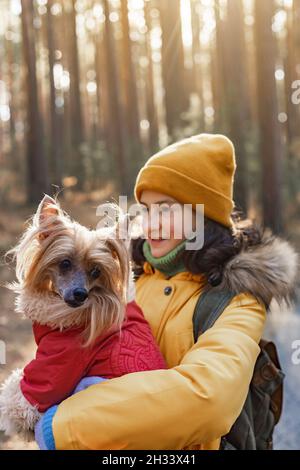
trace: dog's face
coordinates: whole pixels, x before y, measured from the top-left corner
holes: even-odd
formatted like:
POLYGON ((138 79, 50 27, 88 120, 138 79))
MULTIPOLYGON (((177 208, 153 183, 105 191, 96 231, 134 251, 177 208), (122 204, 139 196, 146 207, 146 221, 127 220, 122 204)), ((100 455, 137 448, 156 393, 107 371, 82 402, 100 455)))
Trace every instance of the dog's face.
POLYGON ((106 276, 107 274, 103 268, 101 260, 103 261, 104 257, 109 258, 108 262, 111 263, 111 269, 114 270, 112 253, 106 249, 104 244, 102 245, 100 241, 95 240, 91 240, 91 236, 81 230, 80 231, 74 227, 67 244, 63 253, 60 248, 59 257, 55 256, 52 263, 49 265, 45 274, 50 280, 50 288, 60 296, 69 307, 74 308, 80 307, 88 302, 90 294, 94 291, 103 289, 107 283, 106 276), (80 250, 81 245, 85 244, 83 254, 80 250), (83 236, 84 240, 80 240, 83 236))
POLYGON ((83 305, 88 298, 90 290, 98 285, 96 281, 100 276, 100 268, 95 265, 91 269, 87 266, 70 256, 57 263, 59 264, 52 268, 51 277, 53 287, 69 306, 75 308, 83 305))
POLYGON ((63 327, 72 324, 83 324, 88 325, 90 341, 95 335, 115 324, 121 323, 124 317, 124 311, 126 303, 126 293, 129 277, 129 253, 124 241, 118 238, 109 237, 106 230, 91 230, 71 220, 68 215, 63 212, 57 202, 46 195, 34 216, 33 223, 24 235, 20 243, 15 250, 17 262, 17 275, 21 289, 34 296, 38 295, 41 299, 45 298, 45 305, 43 313, 39 313, 38 322, 63 327))
POLYGON ((91 299, 93 299, 93 294, 111 290, 113 290, 112 279, 118 284, 121 279, 121 269, 118 258, 112 250, 113 246, 101 239, 96 231, 91 231, 76 223, 74 223, 67 228, 64 220, 64 227, 60 233, 47 245, 47 239, 43 242, 47 247, 43 257, 42 264, 44 267, 44 271, 40 277, 43 288, 49 289, 57 294, 70 308, 77 308, 88 304, 91 299), (49 281, 43 282, 43 278, 49 281))

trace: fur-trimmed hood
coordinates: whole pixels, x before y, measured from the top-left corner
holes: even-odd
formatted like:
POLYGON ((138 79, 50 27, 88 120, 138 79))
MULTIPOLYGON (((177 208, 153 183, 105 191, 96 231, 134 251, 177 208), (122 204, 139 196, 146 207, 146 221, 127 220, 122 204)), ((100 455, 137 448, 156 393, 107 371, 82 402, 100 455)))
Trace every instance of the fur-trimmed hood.
POLYGON ((290 303, 294 296, 297 279, 298 265, 298 255, 289 242, 267 232, 263 236, 260 244, 244 249, 230 260, 225 266, 223 272, 223 278, 221 284, 215 288, 217 290, 228 289, 237 294, 247 291, 263 302, 268 307, 273 298, 280 303, 283 301, 290 303))

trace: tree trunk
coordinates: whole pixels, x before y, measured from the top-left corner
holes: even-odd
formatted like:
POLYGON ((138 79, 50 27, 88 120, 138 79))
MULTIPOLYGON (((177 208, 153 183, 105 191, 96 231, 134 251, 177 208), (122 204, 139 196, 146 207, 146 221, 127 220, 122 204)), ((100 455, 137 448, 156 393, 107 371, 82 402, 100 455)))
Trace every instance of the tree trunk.
POLYGON ((200 40, 200 34, 202 23, 198 10, 200 3, 196 0, 190 0, 191 9, 192 27, 192 48, 193 70, 193 91, 195 91, 199 97, 201 113, 199 120, 199 128, 200 132, 204 132, 205 128, 203 88, 203 68, 200 62, 202 51, 200 40))
POLYGON ((171 9, 169 0, 160 0, 159 4, 161 15, 162 39, 162 72, 165 98, 166 120, 169 135, 172 141, 177 138, 182 126, 182 121, 181 117, 182 113, 188 109, 189 105, 189 101, 184 84, 185 83, 184 50, 183 46, 181 22, 180 0, 173 0, 171 9))
POLYGON ((76 0, 72 0, 72 8, 68 14, 69 18, 70 36, 70 48, 69 55, 70 65, 69 63, 70 71, 70 104, 71 126, 72 163, 71 167, 78 181, 77 189, 83 189, 85 178, 85 169, 81 147, 81 146, 84 141, 84 133, 82 112, 80 84, 80 74, 78 48, 76 29, 76 11, 75 6, 76 0))
POLYGON ((145 19, 147 28, 147 32, 145 40, 146 46, 146 55, 148 59, 147 82, 146 80, 147 94, 147 114, 150 126, 149 133, 149 145, 150 151, 153 155, 159 148, 159 131, 158 118, 155 100, 154 81, 153 72, 154 74, 152 57, 151 36, 152 24, 150 15, 151 9, 149 2, 146 2, 144 7, 145 11, 145 19))
POLYGON ((105 69, 106 73, 106 78, 108 85, 109 117, 108 135, 109 149, 111 150, 115 165, 115 169, 120 190, 124 196, 132 189, 129 187, 126 160, 125 142, 124 121, 122 108, 120 100, 118 77, 116 64, 114 42, 112 26, 111 22, 109 18, 110 13, 109 4, 109 0, 103 0, 105 17, 104 48, 106 54, 105 59, 106 65, 105 69))
POLYGON ((130 161, 131 170, 130 173, 135 175, 139 168, 140 157, 142 150, 140 131, 140 121, 138 105, 138 95, 136 85, 136 81, 133 58, 133 52, 132 43, 130 37, 130 28, 128 16, 128 0, 121 0, 121 15, 122 37, 122 80, 124 89, 125 105, 125 112, 127 127, 127 150, 131 156, 130 161))
POLYGON ((278 108, 276 84, 275 79, 276 45, 272 30, 272 19, 274 12, 274 4, 273 0, 255 0, 255 36, 256 48, 257 92, 260 132, 260 152, 262 160, 263 180, 262 197, 263 195, 263 208, 264 224, 269 227, 276 233, 281 233, 283 229, 282 214, 282 197, 281 193, 282 183, 282 148, 281 131, 278 119, 278 108))
POLYGON ((22 23, 23 45, 25 64, 27 74, 26 79, 28 102, 28 112, 27 145, 27 154, 26 158, 27 164, 27 198, 29 203, 38 203, 41 199, 44 193, 47 193, 49 189, 47 164, 43 144, 43 128, 39 106, 38 91, 36 71, 36 57, 34 31, 33 21, 34 17, 34 9, 32 0, 22 0, 22 23))
POLYGON ((293 201, 292 204, 296 210, 299 210, 299 203, 297 204, 297 197, 299 190, 300 168, 299 162, 300 152, 300 113, 299 106, 295 105, 291 98, 293 90, 292 86, 294 81, 299 80, 300 76, 299 64, 300 40, 299 28, 300 12, 300 0, 294 0, 293 9, 287 8, 287 31, 286 42, 284 46, 285 93, 287 116, 288 117, 286 125, 287 139, 287 175, 289 179, 289 201, 293 201))
MULTIPOLYGON (((295 56, 297 59, 297 65, 300 65, 300 58, 299 60, 300 54, 300 30, 299 26, 300 20, 300 0, 293 0, 293 29, 294 43, 293 48, 295 52, 295 56)), ((298 74, 299 76, 299 71, 298 74)))
POLYGON ((212 85, 212 89, 214 108, 215 113, 214 118, 215 123, 214 130, 218 133, 222 131, 228 133, 227 124, 227 118, 226 114, 227 110, 226 97, 225 63, 225 49, 224 38, 225 34, 224 29, 224 22, 221 18, 220 9, 220 4, 219 0, 214 0, 214 11, 216 24, 215 37, 215 46, 212 52, 211 67, 212 85))
POLYGON ((242 0, 228 0, 227 5, 227 15, 223 40, 225 47, 225 94, 227 102, 226 111, 229 127, 229 136, 234 143, 236 151, 237 167, 235 182, 235 193, 234 198, 237 208, 246 214, 248 207, 248 171, 246 146, 247 136, 250 132, 250 125, 249 84, 247 80, 248 72, 246 62, 246 49, 244 25, 244 14, 242 0))
MULTIPOLYGON (((11 146, 10 153, 10 161, 8 162, 10 167, 13 172, 19 173, 20 168, 20 164, 19 145, 16 138, 16 130, 15 121, 16 123, 15 112, 17 111, 19 103, 17 103, 18 97, 15 92, 16 86, 16 79, 15 74, 13 70, 13 65, 16 59, 15 55, 15 49, 16 47, 14 42, 6 39, 5 43, 5 47, 4 56, 6 52, 7 62, 7 76, 8 88, 10 95, 10 137, 11 146)), ((1 63, 5 64, 4 59, 1 63)))
POLYGON ((50 143, 49 147, 50 151, 50 162, 52 163, 53 179, 53 183, 60 188, 62 184, 63 165, 62 138, 61 130, 63 124, 62 119, 62 115, 57 113, 56 104, 56 96, 54 80, 54 72, 55 56, 54 58, 55 44, 53 30, 53 22, 51 8, 53 4, 53 0, 48 0, 47 9, 47 33, 48 55, 49 71, 50 93, 50 143))

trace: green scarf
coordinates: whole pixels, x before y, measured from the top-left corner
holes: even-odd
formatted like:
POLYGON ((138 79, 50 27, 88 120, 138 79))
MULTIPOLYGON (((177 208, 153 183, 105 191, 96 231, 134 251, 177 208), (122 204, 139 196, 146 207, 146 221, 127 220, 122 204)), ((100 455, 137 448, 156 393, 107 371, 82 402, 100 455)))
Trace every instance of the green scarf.
POLYGON ((178 254, 183 252, 185 248, 186 240, 185 238, 180 244, 170 251, 165 255, 160 257, 154 257, 151 252, 151 248, 147 240, 143 243, 143 253, 146 259, 153 267, 161 272, 168 277, 175 275, 179 272, 183 272, 187 270, 182 260, 176 261, 176 258, 178 254))

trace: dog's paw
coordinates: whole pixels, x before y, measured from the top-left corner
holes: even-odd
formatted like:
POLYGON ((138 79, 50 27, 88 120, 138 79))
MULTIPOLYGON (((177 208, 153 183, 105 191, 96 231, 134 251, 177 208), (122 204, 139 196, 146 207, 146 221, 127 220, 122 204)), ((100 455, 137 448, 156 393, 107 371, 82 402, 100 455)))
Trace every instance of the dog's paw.
POLYGON ((4 431, 6 435, 10 436, 17 433, 22 435, 23 438, 28 441, 34 439, 33 429, 36 423, 39 419, 41 415, 37 409, 27 401, 22 392, 20 386, 20 382, 23 376, 23 369, 15 369, 2 385, 0 389, 0 430, 4 431))

